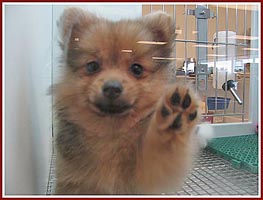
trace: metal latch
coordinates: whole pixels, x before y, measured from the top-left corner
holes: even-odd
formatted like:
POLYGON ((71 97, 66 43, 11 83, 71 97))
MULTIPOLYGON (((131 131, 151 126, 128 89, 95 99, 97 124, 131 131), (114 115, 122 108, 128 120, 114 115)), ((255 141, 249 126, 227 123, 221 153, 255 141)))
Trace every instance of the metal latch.
POLYGON ((197 7, 195 10, 187 9, 187 15, 194 15, 196 18, 201 19, 206 19, 213 18, 215 17, 214 12, 213 12, 208 9, 204 7, 197 7))
POLYGON ((197 64, 195 73, 196 73, 197 82, 197 86, 199 90, 207 90, 207 80, 209 72, 208 71, 208 65, 206 64, 197 64))

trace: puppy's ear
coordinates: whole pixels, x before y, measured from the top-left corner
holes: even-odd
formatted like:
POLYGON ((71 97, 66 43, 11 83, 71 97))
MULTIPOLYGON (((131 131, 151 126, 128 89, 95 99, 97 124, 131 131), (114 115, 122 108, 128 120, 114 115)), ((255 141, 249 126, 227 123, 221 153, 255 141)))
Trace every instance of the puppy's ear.
POLYGON ((62 46, 69 43, 69 41, 71 38, 73 33, 76 32, 80 32, 85 28, 86 28, 95 22, 96 18, 96 16, 83 9, 76 7, 68 7, 70 8, 66 8, 60 18, 57 24, 59 29, 61 42, 62 42, 62 46))
POLYGON ((173 39, 175 38, 175 28, 173 22, 173 21, 169 15, 163 12, 158 11, 144 16, 142 19, 143 24, 151 30, 154 36, 154 38, 156 41, 165 42, 169 42, 173 39))

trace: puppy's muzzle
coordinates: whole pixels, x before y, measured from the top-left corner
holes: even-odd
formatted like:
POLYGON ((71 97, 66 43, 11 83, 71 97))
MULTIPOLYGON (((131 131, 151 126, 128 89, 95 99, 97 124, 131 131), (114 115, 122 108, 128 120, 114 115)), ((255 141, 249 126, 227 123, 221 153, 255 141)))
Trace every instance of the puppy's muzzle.
POLYGON ((114 100, 116 99, 122 94, 123 88, 120 82, 119 82, 115 80, 110 80, 106 82, 105 82, 102 88, 102 92, 104 96, 105 97, 109 99, 110 100, 114 100))
POLYGON ((95 106, 99 109, 101 113, 112 115, 115 114, 120 114, 127 113, 127 112, 132 106, 123 96, 124 89, 122 85, 119 81, 115 80, 107 80, 103 85, 101 89, 102 91, 102 98, 97 99, 96 103, 95 101, 95 106))

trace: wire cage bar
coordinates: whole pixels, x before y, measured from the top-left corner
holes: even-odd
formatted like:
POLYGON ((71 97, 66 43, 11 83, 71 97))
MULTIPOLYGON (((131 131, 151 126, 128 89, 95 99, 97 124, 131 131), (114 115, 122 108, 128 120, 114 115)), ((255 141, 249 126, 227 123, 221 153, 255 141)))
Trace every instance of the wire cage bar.
POLYGON ((249 106, 250 82, 251 78, 249 72, 249 65, 256 60, 251 61, 249 51, 251 41, 258 40, 256 36, 250 36, 249 30, 251 30, 251 16, 254 11, 250 5, 246 4, 211 4, 163 4, 145 5, 150 7, 150 13, 159 10, 169 12, 173 18, 177 34, 175 41, 174 58, 174 69, 177 81, 192 82, 195 86, 197 91, 203 101, 204 109, 202 115, 205 119, 209 119, 213 123, 224 123, 249 122, 250 111, 249 106), (197 85, 201 84, 200 79, 196 73, 197 68, 203 66, 207 72, 207 81, 203 78, 207 90, 201 90, 197 85), (229 85, 229 80, 233 80, 236 84, 235 88, 231 89, 235 92, 235 96, 231 94, 229 89, 222 89, 222 84, 229 85), (198 21, 202 21, 209 26, 202 28, 198 27, 198 21), (203 52, 206 48, 207 55, 201 57, 199 52, 203 52), (200 39, 199 35, 203 35, 207 34, 207 39, 200 39), (221 101, 221 98, 230 99, 230 101, 221 101), (195 36, 191 32, 195 26, 195 36), (208 104, 214 104, 213 110, 208 104), (241 102, 237 103, 236 96, 241 102), (196 24, 191 22, 195 18, 196 24), (224 31, 224 38, 220 38, 224 31), (168 8, 172 5, 172 9, 168 8), (191 62, 195 59, 195 63, 191 62), (219 104, 223 104, 223 110, 221 105, 219 104), (213 97, 212 101, 210 97, 213 97))

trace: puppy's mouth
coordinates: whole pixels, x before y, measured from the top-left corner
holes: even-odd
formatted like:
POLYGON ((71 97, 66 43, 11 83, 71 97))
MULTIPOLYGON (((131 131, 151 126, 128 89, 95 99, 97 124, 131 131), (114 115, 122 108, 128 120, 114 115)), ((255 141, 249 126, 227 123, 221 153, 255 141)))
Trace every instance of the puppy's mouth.
POLYGON ((99 101, 95 103, 96 108, 102 113, 104 114, 111 115, 116 115, 127 114, 129 111, 133 106, 133 105, 123 101, 99 101))

